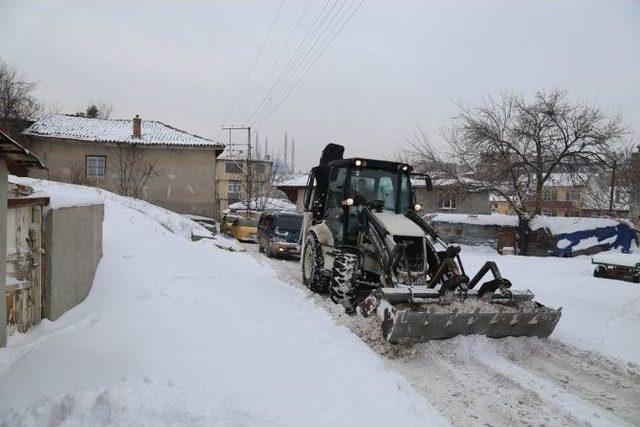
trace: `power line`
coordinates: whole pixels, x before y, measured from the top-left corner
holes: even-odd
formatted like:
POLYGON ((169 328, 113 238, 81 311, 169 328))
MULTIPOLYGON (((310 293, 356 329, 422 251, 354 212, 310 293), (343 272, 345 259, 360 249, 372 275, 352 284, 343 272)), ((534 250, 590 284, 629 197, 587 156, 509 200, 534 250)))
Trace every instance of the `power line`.
POLYGON ((267 113, 261 121, 256 120, 260 117, 256 117, 255 124, 263 123, 271 117, 271 116, 299 85, 303 81, 320 58, 333 42, 338 35, 339 35, 355 14, 360 8, 364 2, 364 0, 359 0, 356 6, 347 18, 333 35, 329 41, 312 61, 305 71, 295 83, 287 92, 283 98, 267 113))
POLYGON ((232 118, 236 107, 250 81, 256 66, 272 33, 272 31, 283 7, 285 0, 281 0, 279 6, 261 46, 256 56, 248 74, 232 106, 229 114, 232 118))
POLYGON ((306 5, 306 6, 294 27, 292 31, 290 32, 286 41, 280 50, 277 56, 276 55, 268 70, 268 73, 264 74, 254 94, 249 98, 240 111, 239 117, 242 118, 248 107, 253 104, 254 101, 261 91, 265 82, 269 80, 275 69, 276 64, 278 63, 283 54, 289 46, 294 34, 296 33, 308 11, 315 0, 309 0, 306 5))
POLYGON ((323 16, 315 32, 301 47, 296 53, 293 58, 293 64, 290 70, 285 74, 284 79, 275 91, 275 94, 271 96, 260 111, 256 115, 251 117, 250 121, 255 120, 262 114, 272 106, 274 101, 280 96, 280 93, 284 93, 291 80, 302 68, 305 64, 306 59, 329 29, 338 15, 339 15, 347 0, 342 0, 338 9, 334 11, 340 0, 336 0, 331 7, 327 14, 323 16))
MULTIPOLYGON (((305 62, 318 43, 324 36, 342 10, 347 1, 348 0, 343 0, 337 11, 331 17, 329 21, 311 43, 304 50, 304 55, 297 57, 299 59, 289 73, 279 89, 281 93, 286 93, 291 82, 299 71, 304 69, 306 66, 305 62)), ((264 109, 260 113, 255 116, 255 122, 262 115, 272 107, 280 95, 278 92, 276 95, 271 98, 264 109)), ((338 3, 336 2, 334 6, 338 3)), ((322 22, 326 21, 326 19, 322 22)))
POLYGON ((253 110, 249 117, 250 120, 263 105, 267 102, 274 92, 276 88, 280 83, 288 67, 291 65, 298 55, 298 53, 306 43, 309 36, 314 29, 318 21, 323 15, 331 0, 326 0, 322 8, 298 45, 292 56, 278 75, 278 76, 259 104, 253 110))

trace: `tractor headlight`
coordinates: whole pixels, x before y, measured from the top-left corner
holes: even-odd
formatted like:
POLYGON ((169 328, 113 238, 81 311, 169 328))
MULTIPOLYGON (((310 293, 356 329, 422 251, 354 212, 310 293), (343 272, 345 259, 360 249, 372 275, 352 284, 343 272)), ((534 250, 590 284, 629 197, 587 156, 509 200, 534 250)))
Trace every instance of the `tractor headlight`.
POLYGON ((355 166, 360 166, 362 165, 362 161, 358 159, 359 160, 355 160, 355 166))
POLYGON ((354 199, 352 198, 348 198, 344 200, 343 199, 342 204, 345 206, 352 206, 354 203, 354 199))
POLYGON ((417 203, 413 205, 413 207, 415 211, 420 211, 422 208, 421 204, 417 203))

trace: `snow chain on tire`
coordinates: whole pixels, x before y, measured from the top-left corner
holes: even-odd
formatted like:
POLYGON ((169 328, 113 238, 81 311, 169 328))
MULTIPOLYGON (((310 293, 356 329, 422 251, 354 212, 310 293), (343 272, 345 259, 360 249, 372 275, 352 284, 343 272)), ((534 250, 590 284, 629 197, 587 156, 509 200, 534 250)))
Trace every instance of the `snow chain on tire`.
POLYGON ((313 233, 309 233, 306 239, 304 250, 301 262, 303 281, 305 286, 315 293, 326 293, 328 286, 328 278, 322 274, 324 267, 324 258, 320 244, 316 237, 313 233), (309 260, 311 263, 310 270, 312 270, 308 278, 305 273, 309 260))
POLYGON ((357 303, 356 292, 356 286, 355 279, 356 279, 358 259, 356 255, 344 252, 340 252, 336 251, 333 267, 330 290, 331 300, 337 304, 342 304, 345 308, 347 313, 355 313, 357 303))

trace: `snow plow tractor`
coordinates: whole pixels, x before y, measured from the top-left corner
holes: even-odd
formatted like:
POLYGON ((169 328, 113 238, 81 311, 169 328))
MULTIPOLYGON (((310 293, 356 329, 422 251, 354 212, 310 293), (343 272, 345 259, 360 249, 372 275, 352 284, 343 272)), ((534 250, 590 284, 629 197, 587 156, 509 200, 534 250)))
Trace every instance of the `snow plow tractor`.
POLYGON ((302 273, 304 284, 316 293, 328 292, 335 303, 342 304, 348 314, 377 315, 380 321, 383 336, 388 342, 397 343, 444 339, 459 335, 482 334, 490 337, 527 336, 547 337, 552 333, 561 316, 561 308, 555 309, 536 302, 531 291, 512 290, 510 281, 503 277, 495 263, 487 262, 471 279, 465 272, 460 256, 460 247, 447 245, 418 213, 420 207, 412 198, 412 181, 423 180, 428 190, 432 185, 428 175, 414 173, 408 164, 359 158, 343 159, 344 147, 330 143, 324 149, 318 166, 313 168, 307 182, 302 240, 302 273))

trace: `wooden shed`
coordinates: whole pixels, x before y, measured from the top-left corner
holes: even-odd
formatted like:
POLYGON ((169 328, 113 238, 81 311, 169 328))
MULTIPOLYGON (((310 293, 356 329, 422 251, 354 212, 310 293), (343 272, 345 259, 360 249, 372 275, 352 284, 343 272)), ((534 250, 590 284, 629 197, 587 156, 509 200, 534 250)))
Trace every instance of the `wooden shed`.
MULTIPOLYGON (((7 320, 10 315, 12 328, 23 329, 23 325, 28 328, 34 322, 40 321, 37 306, 42 304, 36 301, 40 301, 42 289, 42 264, 39 260, 41 256, 41 246, 37 248, 42 222, 41 207, 24 211, 13 202, 9 203, 8 174, 26 175, 26 171, 31 168, 46 169, 38 158, 4 133, 0 131, 0 347, 6 346, 7 320), (26 282, 37 283, 35 287, 31 285, 25 286, 26 282), (11 231, 8 227, 8 218, 11 218, 11 231), (9 273, 11 278, 7 289, 7 277, 9 273), (30 280, 16 280, 16 275, 21 278, 30 280)), ((40 206, 41 201, 30 200, 30 206, 40 206)))

